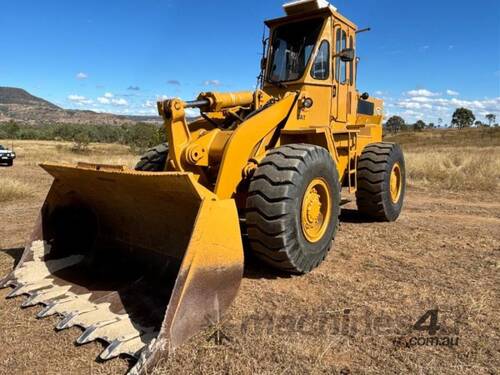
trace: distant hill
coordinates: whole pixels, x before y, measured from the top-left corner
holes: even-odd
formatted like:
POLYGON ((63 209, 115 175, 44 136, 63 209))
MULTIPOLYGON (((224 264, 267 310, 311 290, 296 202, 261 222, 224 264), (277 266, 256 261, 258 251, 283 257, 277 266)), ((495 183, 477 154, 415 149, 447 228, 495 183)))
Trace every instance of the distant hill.
POLYGON ((105 113, 99 113, 88 110, 69 110, 61 108, 46 100, 37 97, 20 88, 0 87, 0 123, 4 122, 13 121, 26 124, 39 125, 59 123, 82 124, 107 125, 118 125, 129 124, 138 122, 157 123, 162 123, 161 117, 155 116, 128 116, 105 113))
POLYGON ((31 105, 35 105, 46 106, 55 109, 62 109, 57 106, 43 99, 37 97, 30 94, 26 91, 22 89, 18 88, 0 87, 0 104, 8 104, 31 105))

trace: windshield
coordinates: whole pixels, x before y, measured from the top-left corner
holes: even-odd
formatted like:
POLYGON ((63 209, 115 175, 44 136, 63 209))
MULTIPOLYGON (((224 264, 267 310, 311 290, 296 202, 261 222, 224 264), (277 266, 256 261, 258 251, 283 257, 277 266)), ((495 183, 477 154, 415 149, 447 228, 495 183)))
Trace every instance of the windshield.
POLYGON ((5 150, 5 149, 1 144, 0 146, 0 150, 5 150))
POLYGON ((271 63, 267 79, 271 82, 278 82, 298 80, 302 77, 307 66, 317 40, 324 21, 323 19, 313 19, 280 26, 276 29, 273 36, 271 63))

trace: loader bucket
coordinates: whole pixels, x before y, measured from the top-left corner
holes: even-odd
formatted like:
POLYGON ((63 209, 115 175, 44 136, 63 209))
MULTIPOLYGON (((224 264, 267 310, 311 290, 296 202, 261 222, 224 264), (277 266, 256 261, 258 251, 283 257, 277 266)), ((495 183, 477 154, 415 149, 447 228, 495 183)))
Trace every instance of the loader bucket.
POLYGON ((105 360, 122 355, 135 357, 137 361, 129 374, 144 374, 163 356, 180 345, 202 328, 217 322, 236 296, 243 273, 243 250, 236 206, 233 200, 220 200, 211 192, 196 182, 192 174, 168 172, 157 173, 132 171, 127 168, 81 164, 75 167, 45 164, 43 168, 55 179, 43 206, 35 229, 15 270, 0 282, 0 287, 14 287, 8 297, 28 296, 21 306, 43 305, 37 316, 41 318, 55 314, 62 318, 55 328, 62 329, 77 326, 85 330, 76 342, 81 345, 97 339, 108 344, 99 357, 105 360))

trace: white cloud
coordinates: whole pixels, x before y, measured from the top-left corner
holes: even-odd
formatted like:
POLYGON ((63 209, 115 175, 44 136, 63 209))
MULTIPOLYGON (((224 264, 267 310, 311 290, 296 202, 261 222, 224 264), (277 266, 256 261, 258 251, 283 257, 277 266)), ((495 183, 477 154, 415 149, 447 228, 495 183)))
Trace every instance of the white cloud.
POLYGON ((123 98, 115 98, 114 94, 110 93, 111 92, 107 92, 102 96, 97 98, 97 101, 102 104, 108 105, 119 106, 128 106, 129 104, 127 100, 123 98))
POLYGON ((432 105, 430 104, 423 104, 419 102, 407 101, 402 101, 399 103, 399 107, 401 108, 410 109, 432 109, 432 105))
POLYGON ((88 78, 88 74, 87 74, 83 72, 79 72, 78 74, 77 72, 76 79, 81 80, 87 79, 88 78))
POLYGON ((410 99, 405 99, 413 102, 426 103, 430 102, 434 99, 427 97, 423 97, 415 96, 417 97, 413 97, 410 99))
POLYGON ((220 86, 221 84, 222 83, 218 80, 206 80, 205 82, 204 80, 204 85, 207 86, 220 86))
POLYGON ((452 96, 458 96, 460 95, 459 92, 453 90, 447 89, 449 90, 446 90, 447 95, 452 96))
POLYGON ((68 96, 68 100, 79 105, 92 104, 93 102, 93 100, 89 99, 84 96, 73 94, 72 94, 68 96))
MULTIPOLYGON (((410 92, 406 92, 404 96, 398 100, 392 101, 387 101, 386 107, 390 107, 393 103, 396 107, 391 107, 391 113, 402 116, 410 123, 415 121, 421 119, 427 122, 436 122, 438 118, 443 118, 445 123, 450 123, 453 112, 458 108, 463 107, 471 109, 479 120, 488 113, 500 115, 500 97, 490 99, 464 100, 456 97, 446 98, 428 94, 436 94, 426 90, 414 90, 414 93, 410 92), (411 96, 410 93, 415 95, 419 94, 428 96, 411 96)), ((449 91, 456 93, 452 90, 447 90, 447 95, 452 96, 449 91)))
POLYGON ((419 89, 417 90, 412 90, 407 92, 406 94, 411 97, 429 97, 438 96, 441 94, 433 92, 432 92, 426 89, 419 89))
POLYGON ((148 100, 141 106, 144 108, 151 108, 156 107, 156 103, 150 100, 148 100))
POLYGON ((99 103, 104 104, 110 104, 110 100, 106 97, 98 97, 97 100, 99 103))
POLYGON ((117 106, 128 106, 129 104, 127 100, 123 98, 115 98, 111 99, 111 104, 117 106))

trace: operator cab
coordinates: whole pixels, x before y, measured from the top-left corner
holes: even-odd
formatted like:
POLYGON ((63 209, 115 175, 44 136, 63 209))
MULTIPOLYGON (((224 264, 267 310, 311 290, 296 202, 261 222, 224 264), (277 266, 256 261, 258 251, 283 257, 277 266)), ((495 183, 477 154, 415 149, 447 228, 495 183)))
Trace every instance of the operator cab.
MULTIPOLYGON (((318 126, 328 126, 334 123, 353 124, 357 123, 358 101, 362 100, 356 89, 356 75, 357 61, 355 51, 357 26, 343 16, 325 0, 299 0, 283 5, 287 16, 264 22, 269 27, 270 39, 267 54, 262 63, 263 71, 261 88, 269 94, 275 96, 283 96, 286 92, 300 90, 301 94, 299 102, 315 105, 314 110, 307 111, 310 107, 300 109, 297 118, 297 127, 303 119, 318 126)), ((381 113, 381 101, 376 106, 381 113)))

